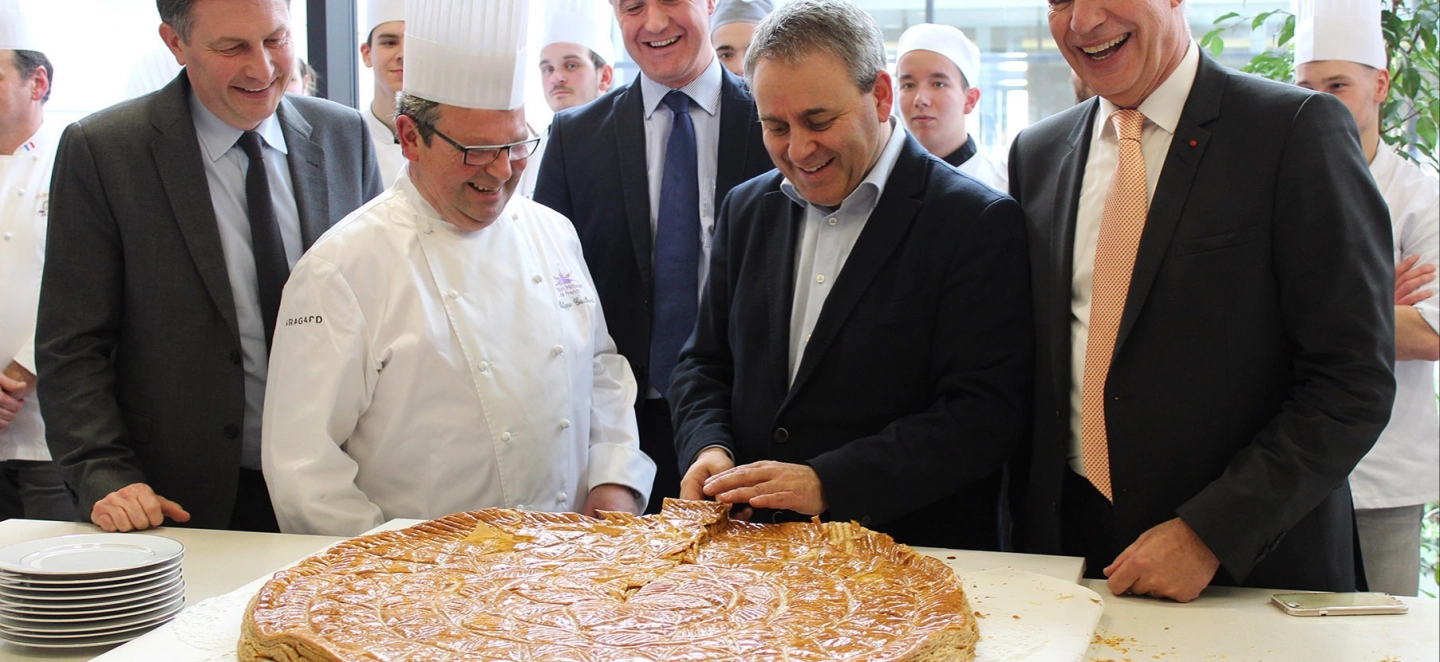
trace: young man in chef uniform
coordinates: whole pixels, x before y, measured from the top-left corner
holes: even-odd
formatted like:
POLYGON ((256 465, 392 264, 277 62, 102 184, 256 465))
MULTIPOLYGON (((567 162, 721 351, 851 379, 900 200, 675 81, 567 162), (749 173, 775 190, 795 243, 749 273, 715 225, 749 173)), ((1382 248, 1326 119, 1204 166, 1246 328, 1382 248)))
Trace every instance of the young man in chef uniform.
POLYGON ((1369 589, 1414 597, 1419 589, 1421 520, 1425 503, 1440 497, 1440 444, 1436 444, 1437 418, 1434 375, 1440 340, 1437 307, 1433 286, 1405 292, 1407 283, 1418 287, 1433 279, 1440 246, 1440 183, 1380 139, 1380 110, 1390 88, 1379 6, 1368 0, 1307 0, 1299 4, 1295 56, 1297 85, 1332 94, 1344 101, 1354 117, 1370 170, 1389 208, 1398 281, 1395 305, 1396 395, 1390 420, 1372 449, 1349 475, 1365 575, 1369 589))
POLYGON ((61 520, 74 520, 76 504, 48 450, 38 399, 34 394, 37 371, 34 358, 34 335, 44 252, 49 185, 58 128, 44 123, 43 105, 49 97, 53 67, 41 51, 16 0, 0 1, 0 519, 15 517, 61 520))
POLYGON ((396 96, 401 91, 404 72, 404 18, 405 0, 370 0, 367 7, 366 39, 359 47, 363 63, 373 74, 373 98, 369 108, 363 111, 374 145, 382 179, 386 186, 392 185, 405 161, 395 130, 396 96))
POLYGON ((338 224, 299 261, 286 287, 272 356, 262 460, 283 532, 353 536, 392 518, 434 518, 458 511, 497 507, 551 511, 642 511, 647 501, 656 466, 640 449, 633 407, 637 383, 609 336, 575 230, 565 218, 513 192, 538 138, 527 128, 523 108, 526 0, 411 0, 407 4, 407 69, 397 127, 408 164, 391 189, 338 224))

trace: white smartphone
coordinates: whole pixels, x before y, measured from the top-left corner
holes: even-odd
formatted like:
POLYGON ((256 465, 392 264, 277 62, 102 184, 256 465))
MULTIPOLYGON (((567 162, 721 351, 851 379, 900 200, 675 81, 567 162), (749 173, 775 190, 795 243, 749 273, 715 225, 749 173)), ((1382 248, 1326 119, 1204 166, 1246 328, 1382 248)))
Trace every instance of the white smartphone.
POLYGON ((1374 592, 1349 592, 1345 593, 1295 593, 1275 594, 1272 598, 1272 603, 1288 614, 1298 616, 1324 616, 1390 614, 1403 614, 1408 612, 1408 605, 1388 593, 1374 592))

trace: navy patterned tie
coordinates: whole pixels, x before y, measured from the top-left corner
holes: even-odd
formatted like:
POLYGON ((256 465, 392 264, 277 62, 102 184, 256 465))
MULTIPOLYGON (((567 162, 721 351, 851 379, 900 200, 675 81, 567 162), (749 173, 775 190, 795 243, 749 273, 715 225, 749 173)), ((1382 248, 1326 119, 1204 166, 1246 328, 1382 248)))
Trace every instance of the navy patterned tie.
POLYGON ((249 166, 246 178, 246 200, 251 229, 252 250, 256 266, 258 297, 264 327, 267 351, 271 345, 283 288, 289 273, 289 266, 270 195, 270 188, 265 167, 261 138, 255 131, 244 131, 238 143, 249 158, 249 166))
POLYGON ((661 100, 672 112, 672 126, 666 149, 655 238, 652 302, 653 306, 649 371, 650 385, 663 396, 666 392, 682 346, 692 332, 696 320, 700 250, 699 187, 697 169, 697 150, 694 128, 689 112, 690 99, 682 92, 673 89, 661 100))

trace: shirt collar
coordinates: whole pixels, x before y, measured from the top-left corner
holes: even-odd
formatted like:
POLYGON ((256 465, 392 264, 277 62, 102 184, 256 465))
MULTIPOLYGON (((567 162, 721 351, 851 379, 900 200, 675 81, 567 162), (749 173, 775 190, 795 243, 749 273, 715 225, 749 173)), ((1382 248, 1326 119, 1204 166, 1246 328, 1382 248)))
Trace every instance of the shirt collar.
MULTIPOLYGON (((192 90, 190 94, 189 103, 197 137, 206 156, 212 162, 216 161, 235 145, 243 132, 227 124, 210 111, 192 90)), ((255 130, 268 146, 284 154, 288 154, 283 134, 276 113, 271 113, 255 130)))
MULTIPOLYGON (((1197 45, 1192 39, 1185 55, 1170 76, 1145 99, 1137 108, 1147 120, 1172 135, 1178 126, 1178 122, 1192 88, 1198 69, 1200 55, 1197 45)), ((1101 131, 1114 136, 1115 130, 1109 118, 1119 107, 1106 99, 1100 98, 1100 111, 1097 121, 1101 126, 1101 131)))
MULTIPOLYGON (((890 137, 877 161, 858 186, 842 202, 838 209, 856 210, 856 205, 859 205, 858 212, 868 215, 877 204, 892 170, 898 159, 907 135, 905 129, 892 113, 889 123, 892 129, 890 137)), ((812 205, 803 198, 788 179, 782 179, 780 188, 791 200, 803 207, 812 205)))
POLYGON ((951 165, 958 168, 977 154, 978 150, 973 136, 967 136, 967 141, 953 152, 942 159, 951 165))
MULTIPOLYGON (((685 93, 694 104, 713 117, 718 113, 723 77, 718 57, 712 57, 710 63, 704 71, 688 84, 678 89, 685 93)), ((673 89, 652 80, 642 71, 640 75, 640 82, 645 118, 649 119, 657 109, 666 94, 673 89)))

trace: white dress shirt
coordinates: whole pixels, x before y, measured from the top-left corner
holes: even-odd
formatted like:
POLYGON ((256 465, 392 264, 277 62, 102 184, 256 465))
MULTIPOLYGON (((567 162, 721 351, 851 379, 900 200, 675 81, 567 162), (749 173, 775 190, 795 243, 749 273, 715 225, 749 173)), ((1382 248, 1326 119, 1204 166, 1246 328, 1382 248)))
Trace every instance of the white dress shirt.
MULTIPOLYGON (((58 128, 44 125, 12 155, 0 155, 0 371, 13 361, 35 374, 34 337, 45 246, 48 192, 58 128)), ((50 461, 38 397, 32 393, 25 401, 17 416, 0 435, 0 460, 50 461)))
POLYGON ((877 161, 855 189, 835 208, 822 207, 806 201, 788 179, 783 179, 780 188, 791 200, 806 208, 801 237, 796 249, 795 287, 790 322, 789 376, 792 383, 796 376, 806 347, 828 295, 841 275, 847 259, 876 206, 905 141, 906 132, 893 115, 890 119, 891 134, 877 161))
POLYGON ((468 233, 440 218, 403 172, 393 187, 340 222, 307 252, 287 283, 277 328, 265 418, 264 471, 283 532, 353 536, 395 517, 429 519, 458 511, 497 507, 550 511, 579 511, 593 486, 609 483, 627 486, 649 498, 655 464, 639 448, 634 406, 637 386, 630 369, 610 338, 574 228, 565 217, 517 195, 490 227, 468 233))
MULTIPOLYGON (((218 227, 237 317, 245 376, 245 407, 243 426, 241 468, 260 469, 261 428, 268 356, 258 296, 258 288, 245 190, 250 161, 237 142, 243 132, 228 125, 207 109, 192 91, 190 105, 218 227)), ((288 151, 278 119, 273 113, 254 130, 263 138, 264 159, 273 207, 289 265, 293 267, 304 250, 295 194, 286 158, 288 151)))
MULTIPOLYGON (((1440 497, 1440 442, 1436 439, 1440 426, 1435 393, 1435 361, 1408 360, 1395 362, 1396 395, 1390 420, 1375 445, 1354 470, 1350 478, 1355 508, 1368 509, 1401 507, 1427 503, 1440 497)), ((1396 263, 1413 255, 1421 256, 1418 264, 1438 265, 1440 260, 1440 183, 1382 142, 1370 166, 1371 172, 1390 210, 1396 263)), ((1440 328, 1436 295, 1413 306, 1432 330, 1440 328)), ((1436 291, 1436 285, 1432 282, 1427 288, 1436 291)))
MULTIPOLYGON (((1071 437, 1069 463, 1073 470, 1084 476, 1081 446, 1081 414, 1084 370, 1092 294, 1095 256, 1106 196, 1118 161, 1118 136, 1110 117, 1119 107, 1102 97, 1095 120, 1078 203, 1073 251, 1072 300, 1072 372, 1070 400, 1071 437)), ((1198 46, 1192 41, 1183 59, 1169 77, 1139 105, 1138 110, 1146 117, 1141 142, 1146 171, 1148 196, 1152 199, 1181 114, 1194 82, 1199 62, 1198 46)))

